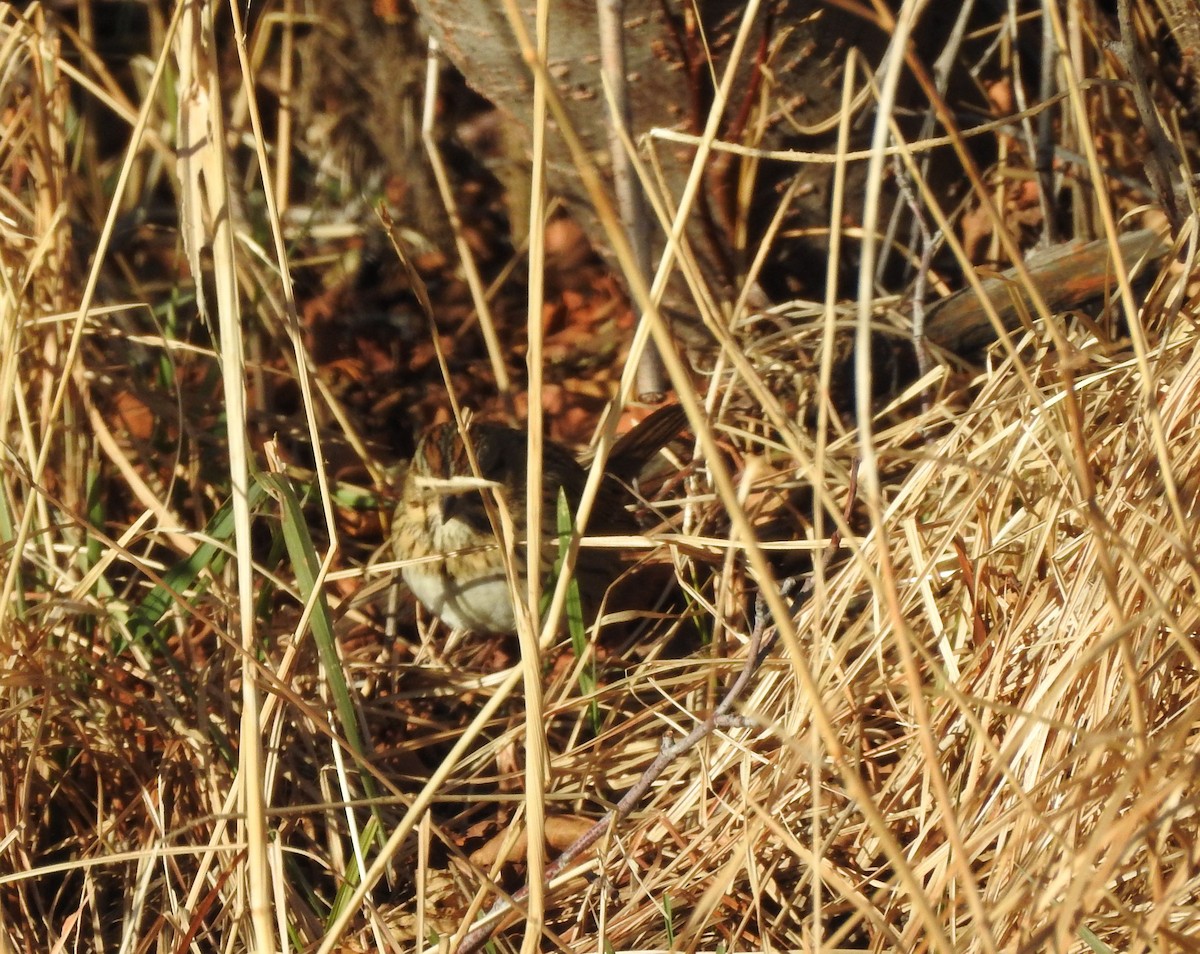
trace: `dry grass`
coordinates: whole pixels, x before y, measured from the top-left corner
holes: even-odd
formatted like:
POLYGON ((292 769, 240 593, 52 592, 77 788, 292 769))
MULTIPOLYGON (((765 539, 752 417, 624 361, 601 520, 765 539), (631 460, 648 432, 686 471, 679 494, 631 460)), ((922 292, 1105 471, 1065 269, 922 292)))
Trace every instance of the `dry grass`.
MULTIPOLYGON (((249 168, 273 164, 248 91, 256 70, 245 57, 238 80, 220 83, 188 31, 204 23, 150 18, 146 32, 160 59, 133 65, 144 98, 132 103, 83 39, 49 29, 41 11, 0 7, 0 347, 3 499, 0 503, 0 951, 398 951, 457 934, 522 883, 526 865, 470 855, 486 838, 534 813, 577 833, 629 790, 661 749, 710 714, 740 671, 754 626, 780 637, 737 705, 742 715, 672 761, 634 811, 532 902, 546 926, 500 914, 502 946, 574 950, 1185 951, 1200 945, 1200 851, 1196 820, 1200 575, 1194 532, 1200 477, 1200 372, 1190 219, 1148 292, 1117 267, 1106 307, 1089 318, 1038 313, 968 370, 939 360, 884 408, 876 406, 859 367, 856 428, 816 397, 844 384, 846 343, 871 323, 907 336, 911 302, 876 297, 868 274, 854 306, 838 305, 835 290, 761 314, 705 312, 713 344, 668 363, 692 410, 700 453, 672 502, 676 531, 656 540, 692 599, 690 618, 663 621, 602 662, 594 698, 580 698, 580 662, 546 671, 539 708, 524 694, 534 663, 495 670, 495 643, 434 638, 361 606, 362 573, 334 546, 348 490, 316 470, 304 518, 288 482, 254 475, 272 464, 265 394, 294 381, 301 439, 315 443, 348 418, 304 356, 284 261, 291 233, 270 201, 251 229, 221 188, 242 181, 205 123, 175 123, 174 101, 225 95, 225 116, 243 116, 249 168), (186 237, 183 249, 143 242, 136 261, 121 230, 165 194, 186 237), (191 274, 203 274, 217 337, 190 319, 191 274), (801 598, 785 599, 778 580, 815 555, 801 598), (191 135, 195 165, 174 177, 172 149, 191 135), (524 759, 533 739, 548 750, 548 772, 524 759), (106 156, 114 124, 125 147, 106 156), (812 495, 803 521, 790 507, 812 495)), ((1076 201, 1076 223, 1109 238, 1138 198, 1103 170, 1136 173, 1137 137, 1127 92, 1086 81, 1115 77, 1098 15, 1066 23, 1059 142, 1100 190, 1076 201)), ((931 228, 968 219, 1003 261, 1020 257, 1004 224, 1013 188, 1030 179, 1017 124, 993 128, 998 154, 958 208, 942 210, 920 167, 921 142, 899 150, 931 228)), ((701 268, 680 248, 682 270, 698 283, 701 268)), ((860 157, 882 171, 893 163, 877 149, 860 157)), ((953 239, 950 253, 973 275, 969 254, 953 239)), ((851 237, 833 234, 834 263, 851 237)))

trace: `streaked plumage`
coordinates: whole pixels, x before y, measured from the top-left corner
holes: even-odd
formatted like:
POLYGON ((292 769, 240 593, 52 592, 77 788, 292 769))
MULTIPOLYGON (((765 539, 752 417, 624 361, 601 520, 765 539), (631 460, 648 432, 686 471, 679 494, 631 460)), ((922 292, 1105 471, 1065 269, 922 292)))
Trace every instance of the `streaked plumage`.
MULTIPOLYGON (((480 471, 475 476, 457 426, 450 423, 433 426, 422 438, 404 480, 401 501, 395 520, 394 545, 398 557, 409 562, 401 571, 406 583, 426 608, 452 626, 479 632, 512 633, 517 628, 502 556, 482 497, 481 486, 497 486, 510 514, 516 538, 513 559, 521 591, 526 587, 525 491, 527 476, 527 436, 524 431, 492 423, 472 423, 467 430, 480 471)), ((658 450, 680 431, 686 419, 677 405, 660 409, 615 444, 587 528, 588 535, 622 535, 637 532, 636 522, 626 506, 632 501, 620 482, 633 480, 658 450)), ((558 553, 557 504, 560 487, 572 511, 577 510, 587 476, 585 468, 560 444, 544 442, 541 571, 548 574, 558 553)), ((622 565, 617 551, 584 547, 575 566, 586 615, 593 612, 622 565)))

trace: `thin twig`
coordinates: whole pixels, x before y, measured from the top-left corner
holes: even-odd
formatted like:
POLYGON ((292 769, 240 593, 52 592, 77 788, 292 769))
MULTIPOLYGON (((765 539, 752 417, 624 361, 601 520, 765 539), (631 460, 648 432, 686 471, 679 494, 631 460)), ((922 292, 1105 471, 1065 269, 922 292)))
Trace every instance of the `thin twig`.
POLYGON ((1177 149, 1168 136, 1153 102, 1133 26, 1130 0, 1118 0, 1118 19, 1120 30, 1120 41, 1111 43, 1110 47, 1122 61, 1133 88, 1135 104, 1151 145, 1145 166, 1147 176, 1157 195, 1170 224, 1173 234, 1177 235, 1182 227, 1183 220, 1177 199, 1177 188, 1181 158, 1177 149))
MULTIPOLYGON (((569 864, 598 841, 610 828, 628 817, 654 783, 675 760, 688 752, 710 735, 721 724, 730 724, 728 720, 741 718, 731 715, 731 710, 745 690, 775 641, 778 632, 774 628, 764 637, 770 615, 761 596, 756 602, 756 624, 753 630, 743 666, 736 679, 711 714, 680 740, 663 744, 654 760, 613 808, 596 821, 587 832, 561 853, 555 861, 546 868, 545 877, 547 883, 564 871, 569 864)), ((519 905, 529 896, 531 886, 527 884, 514 893, 510 898, 500 898, 479 925, 466 934, 458 948, 458 954, 469 954, 480 949, 490 938, 499 921, 499 916, 519 905)), ((785 597, 791 581, 786 581, 780 588, 785 597)))
MULTIPOLYGON (((619 212, 641 277, 645 282, 651 273, 650 223, 644 196, 621 134, 623 129, 633 137, 624 40, 624 0, 597 0, 602 76, 612 92, 610 103, 613 113, 608 131, 613 180, 619 212)), ((655 404, 662 400, 667 388, 663 363, 654 343, 650 341, 638 360, 635 389, 639 399, 655 404)))
MULTIPOLYGON (((913 224, 921 243, 921 255, 911 297, 912 321, 912 343, 918 366, 919 375, 923 378, 931 366, 925 333, 925 297, 934 253, 941 243, 941 232, 932 233, 899 154, 893 157, 894 175, 902 198, 908 206, 913 219, 913 224)), ((927 413, 931 406, 931 396, 926 389, 922 394, 922 407, 927 413)))
MULTIPOLYGON (((945 95, 958 58, 960 49, 974 10, 975 0, 967 0, 962 5, 950 34, 932 67, 934 85, 940 95, 945 95)), ((901 219, 901 208, 897 205, 890 214, 884 248, 892 248, 901 219)), ((936 127, 936 111, 931 107, 927 109, 917 139, 924 140, 931 137, 936 127)), ((921 160, 920 175, 927 176, 932 158, 932 154, 926 154, 921 160)), ((881 258, 877 272, 877 280, 882 282, 884 270, 888 263, 886 256, 881 258)), ((910 229, 910 245, 919 226, 914 222, 910 229)))
MULTIPOLYGON (((1034 159, 1035 170, 1038 177, 1038 191, 1043 213, 1042 243, 1046 245, 1053 245, 1058 239, 1058 232, 1054 209, 1055 188, 1053 166, 1055 144, 1053 140, 1055 126, 1053 113, 1049 109, 1039 112, 1037 119, 1037 135, 1034 159)), ((1056 65, 1058 50, 1050 17, 1042 15, 1042 43, 1040 63, 1039 98, 1042 102, 1047 102, 1054 96, 1057 83, 1056 65)))
MULTIPOLYGON (((598 841, 607 831, 630 815, 654 783, 675 760, 686 754, 718 728, 752 728, 759 724, 756 720, 731 711, 748 687, 752 678, 770 654, 778 640, 779 632, 762 591, 755 598, 754 619, 742 668, 712 713, 678 741, 664 743, 653 761, 613 808, 596 821, 579 839, 564 850, 544 871, 547 883, 562 873, 568 865, 598 841)), ((527 883, 509 897, 501 897, 479 924, 464 936, 456 954, 473 954, 489 940, 502 915, 516 908, 529 895, 530 887, 527 883)), ((780 582, 779 591, 794 618, 814 587, 815 574, 810 573, 796 592, 799 577, 790 577, 780 582)), ((826 566, 841 545, 841 534, 835 531, 819 559, 826 566)), ((847 520, 853 507, 857 490, 856 469, 854 470, 844 511, 847 520)))

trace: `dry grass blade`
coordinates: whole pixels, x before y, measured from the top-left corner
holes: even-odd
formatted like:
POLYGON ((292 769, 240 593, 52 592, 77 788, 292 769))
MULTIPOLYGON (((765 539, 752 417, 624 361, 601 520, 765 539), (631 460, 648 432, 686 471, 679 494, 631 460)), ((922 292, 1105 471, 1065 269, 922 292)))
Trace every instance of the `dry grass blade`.
MULTIPOLYGON (((556 60, 555 20, 569 5, 538 3, 540 37, 519 3, 480 7, 508 35, 526 30, 519 82, 538 92, 531 151, 550 188, 567 163, 595 206, 641 313, 631 353, 657 342, 691 423, 636 486, 639 532, 597 541, 562 528, 563 554, 602 544, 632 555, 595 628, 563 633, 567 577, 516 640, 446 635, 399 594, 386 612, 360 583, 394 503, 385 481, 417 420, 433 405, 472 408, 487 387, 501 413, 555 393, 590 394, 585 424, 633 383, 611 351, 561 373, 553 321, 593 310, 578 337, 620 336, 584 287, 556 288, 542 184, 534 183, 528 260, 479 224, 502 214, 490 180, 463 159, 465 89, 433 59, 421 133, 460 266, 418 240, 405 245, 401 301, 370 338, 366 300, 322 285, 379 220, 421 237, 389 181, 368 202, 333 194, 301 100, 336 59, 306 55, 334 17, 281 0, 261 8, 127 4, 134 27, 118 40, 94 0, 0 12, 0 950, 310 951, 516 950, 1191 951, 1200 932, 1200 851, 1196 848, 1200 671, 1200 432, 1196 208, 1183 208, 1170 238, 1142 168, 1152 118, 1159 156, 1196 165, 1194 55, 1138 0, 1111 21, 1086 5, 798 4, 818 18, 869 16, 877 46, 820 53, 827 116, 804 112, 790 82, 810 64, 787 44, 804 29, 791 4, 731 4, 718 24, 702 5, 674 19, 625 0, 629 36, 672 25, 658 60, 697 83, 687 114, 633 115, 615 134, 655 213, 662 267, 651 283, 627 246, 600 156, 579 125, 586 64, 556 60), (728 227, 729 262, 745 285, 722 287, 698 239, 704 217, 728 227), (818 243, 821 268, 778 272, 802 242, 818 243), (645 614, 623 608, 620 587, 661 590, 645 614), (820 220, 798 219, 823 189, 820 220)), ((614 442, 620 409, 602 421, 587 510, 614 442)), ((338 121, 361 105, 330 88, 321 104, 338 121)), ((561 422, 532 412, 530 453, 561 422)), ((1186 175, 1175 200, 1196 204, 1186 175)))
POLYGON ((248 442, 245 349, 234 225, 235 214, 225 130, 225 108, 221 85, 210 52, 215 46, 214 8, 196 5, 184 12, 173 53, 179 70, 179 177, 183 199, 180 221, 185 247, 195 275, 205 274, 202 254, 206 249, 212 256, 213 301, 206 301, 202 283, 198 290, 201 316, 216 330, 222 371, 235 537, 237 609, 230 614, 238 623, 240 646, 243 654, 241 719, 237 737, 239 760, 234 788, 239 818, 237 839, 246 845, 245 883, 253 932, 250 949, 263 954, 276 950, 272 881, 283 875, 268 857, 265 772, 258 668, 254 658, 259 647, 254 604, 257 587, 252 559, 250 495, 251 450, 248 442))

